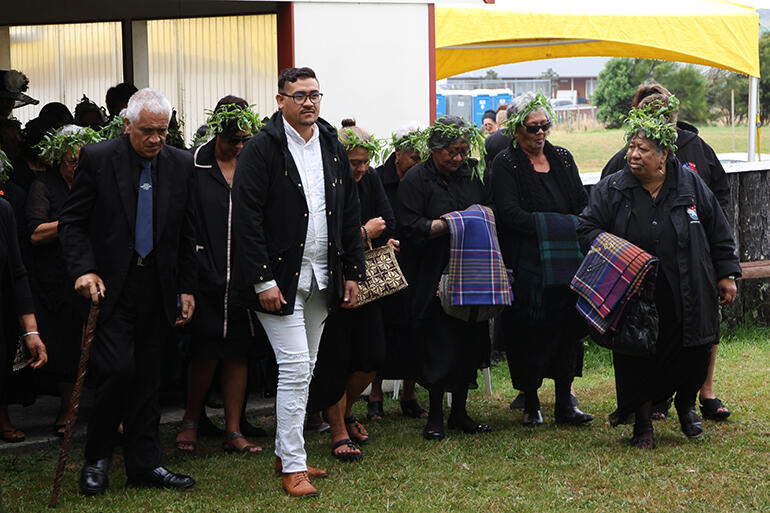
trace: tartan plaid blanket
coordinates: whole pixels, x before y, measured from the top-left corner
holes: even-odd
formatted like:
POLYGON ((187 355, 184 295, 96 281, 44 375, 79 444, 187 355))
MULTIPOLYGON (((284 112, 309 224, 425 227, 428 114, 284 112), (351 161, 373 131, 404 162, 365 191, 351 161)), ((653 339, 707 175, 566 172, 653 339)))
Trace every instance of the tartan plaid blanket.
POLYGON ((503 261, 496 232, 494 213, 490 208, 480 205, 472 205, 465 210, 451 212, 441 217, 447 221, 450 231, 450 253, 448 281, 448 289, 452 305, 511 305, 513 300, 513 294, 503 261))
POLYGON ((643 285, 655 280, 658 259, 640 248, 617 236, 605 232, 597 236, 569 286, 580 296, 576 306, 580 314, 598 331, 603 334, 608 330, 615 332, 627 302, 641 290, 643 285))
POLYGON ((584 258, 578 242, 576 232, 578 221, 577 216, 543 212, 536 212, 534 215, 537 232, 543 288, 569 285, 584 258))

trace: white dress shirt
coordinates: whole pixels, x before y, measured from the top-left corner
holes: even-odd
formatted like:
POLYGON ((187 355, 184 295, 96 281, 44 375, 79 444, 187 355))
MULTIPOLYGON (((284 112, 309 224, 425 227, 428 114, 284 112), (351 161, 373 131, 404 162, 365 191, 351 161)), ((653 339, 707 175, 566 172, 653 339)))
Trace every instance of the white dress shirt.
MULTIPOLYGON (((308 209, 308 222, 298 283, 298 292, 309 294, 314 277, 319 291, 328 288, 328 236, 324 173, 318 127, 315 123, 312 128, 313 132, 310 140, 306 142, 298 132, 284 119, 283 123, 289 149, 299 174, 308 209)), ((255 286, 257 294, 276 286, 275 279, 255 286)))

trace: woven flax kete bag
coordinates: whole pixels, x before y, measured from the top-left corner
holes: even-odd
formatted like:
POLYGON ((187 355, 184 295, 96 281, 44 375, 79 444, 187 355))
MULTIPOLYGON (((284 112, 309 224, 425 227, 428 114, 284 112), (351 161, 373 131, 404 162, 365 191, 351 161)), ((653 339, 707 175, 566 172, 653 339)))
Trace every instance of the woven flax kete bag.
POLYGON ((388 245, 375 248, 371 248, 371 241, 366 238, 369 249, 365 251, 365 259, 367 280, 359 283, 359 293, 356 308, 381 298, 395 293, 407 287, 407 282, 398 264, 393 247, 388 245))

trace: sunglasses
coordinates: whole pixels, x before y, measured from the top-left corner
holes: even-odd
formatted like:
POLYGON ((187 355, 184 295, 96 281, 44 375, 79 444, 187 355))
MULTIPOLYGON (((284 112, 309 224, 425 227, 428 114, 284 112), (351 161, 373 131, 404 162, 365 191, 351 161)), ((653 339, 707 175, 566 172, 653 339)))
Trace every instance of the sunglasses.
POLYGON ((547 132, 552 126, 552 122, 548 122, 542 125, 530 125, 522 124, 528 133, 532 134, 536 134, 539 130, 543 129, 543 132, 547 132))

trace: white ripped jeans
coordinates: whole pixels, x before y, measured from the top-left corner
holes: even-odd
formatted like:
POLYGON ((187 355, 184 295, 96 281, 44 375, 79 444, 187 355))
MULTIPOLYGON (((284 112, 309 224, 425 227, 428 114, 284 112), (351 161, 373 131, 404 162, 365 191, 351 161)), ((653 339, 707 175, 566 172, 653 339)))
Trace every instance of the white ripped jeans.
POLYGON ((294 310, 291 315, 282 316, 258 312, 258 319, 264 328, 274 352, 278 367, 278 381, 276 397, 276 426, 275 453, 281 460, 284 473, 302 472, 307 470, 303 431, 309 387, 323 330, 323 323, 327 316, 327 290, 318 290, 316 282, 312 280, 311 293, 298 291, 295 299, 294 310))

